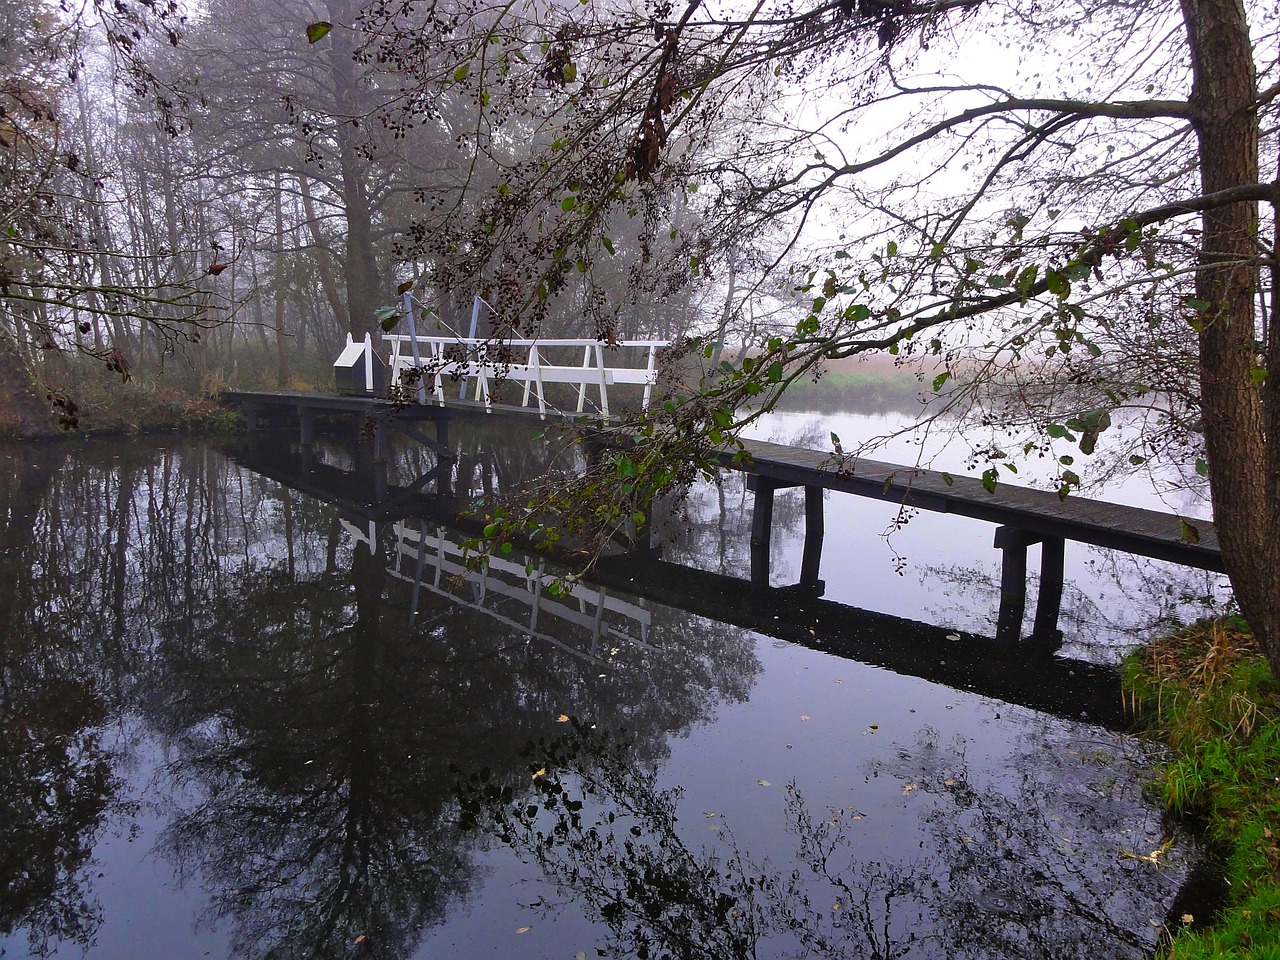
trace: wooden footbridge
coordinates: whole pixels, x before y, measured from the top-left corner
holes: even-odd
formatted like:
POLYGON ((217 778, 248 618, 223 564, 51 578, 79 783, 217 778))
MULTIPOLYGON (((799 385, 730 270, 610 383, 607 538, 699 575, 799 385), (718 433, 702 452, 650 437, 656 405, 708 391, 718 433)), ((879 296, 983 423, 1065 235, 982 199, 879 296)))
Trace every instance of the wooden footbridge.
MULTIPOLYGON (((910 509, 955 514, 996 524, 993 546, 1003 552, 998 637, 1019 637, 1026 604, 1028 548, 1040 543, 1041 565, 1032 637, 1056 641, 1063 583, 1065 541, 1071 540, 1212 571, 1223 571, 1216 532, 1210 521, 1186 521, 1174 514, 1114 504, 1002 484, 989 492, 977 478, 758 441, 745 441, 746 458, 726 449, 719 457, 724 469, 744 471, 754 495, 750 581, 757 589, 771 586, 769 565, 774 497, 779 488, 805 488, 805 535, 798 589, 820 596, 823 589, 819 574, 824 527, 823 500, 826 490, 892 502, 910 509)), ((476 338, 390 337, 393 372, 411 368, 410 387, 394 401, 374 395, 372 343, 348 345, 352 366, 365 365, 368 381, 360 395, 228 392, 222 399, 243 411, 251 432, 263 417, 296 419, 304 452, 313 444, 315 417, 339 415, 355 419, 358 453, 381 479, 385 494, 388 433, 396 430, 436 452, 437 466, 409 485, 406 496, 428 489, 448 496, 448 469, 453 457, 447 436, 450 417, 479 410, 502 416, 582 418, 589 388, 595 390, 594 414, 608 416, 610 385, 640 385, 646 405, 654 389, 655 357, 662 344, 650 341, 621 344, 607 352, 598 341, 521 342, 522 355, 492 353, 476 338), (548 405, 546 386, 553 383, 570 384, 576 391, 576 409, 563 413, 548 405), (497 380, 513 377, 522 390, 523 406, 494 403, 489 387, 497 380), (629 350, 641 353, 640 364, 609 366, 605 361, 629 350), (579 353, 579 363, 552 362, 552 347, 579 353), (461 383, 459 398, 445 396, 448 383, 461 383), (474 399, 464 399, 469 382, 474 385, 474 399)))

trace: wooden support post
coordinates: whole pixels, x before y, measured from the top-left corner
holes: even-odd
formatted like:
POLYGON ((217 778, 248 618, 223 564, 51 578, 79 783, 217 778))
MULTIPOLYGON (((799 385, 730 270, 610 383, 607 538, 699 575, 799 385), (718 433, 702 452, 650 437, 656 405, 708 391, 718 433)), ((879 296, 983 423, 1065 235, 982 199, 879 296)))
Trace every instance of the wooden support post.
POLYGON ((301 443, 305 446, 310 446, 314 444, 314 418, 312 408, 301 404, 297 409, 299 419, 301 443))
POLYGON ((1035 617, 1031 638, 1059 642, 1062 636, 1057 624, 1060 611, 1064 577, 1064 539, 1060 537, 1042 536, 1012 526, 1001 526, 996 529, 994 545, 1003 551, 1001 578, 1001 596, 997 627, 997 639, 1021 639, 1021 626, 1026 604, 1027 548, 1034 543, 1041 542, 1041 570, 1035 617))
POLYGON ((389 488, 389 453, 388 432, 384 423, 378 422, 374 428, 372 447, 372 468, 375 500, 382 501, 388 496, 389 488))
POLYGON ((1062 633, 1058 626, 1064 579, 1064 539, 1060 537, 1046 537, 1042 540, 1040 583, 1033 632, 1034 639, 1061 642, 1062 633))
MULTIPOLYGON (((454 495, 451 480, 451 471, 443 454, 438 462, 438 469, 436 481, 436 492, 443 497, 450 497, 454 495)), ((442 411, 440 415, 436 420, 436 437, 437 441, 443 449, 449 450, 449 457, 454 457, 449 438, 449 415, 442 411)))
POLYGON ((995 531, 994 546, 1002 550, 1000 601, 997 623, 996 636, 998 640, 1015 640, 1020 638, 1022 621, 1025 610, 1027 557, 1028 538, 1024 530, 1009 526, 1000 526, 995 531))
POLYGON ((750 549, 750 560, 751 580, 753 587, 760 589, 769 588, 770 572, 770 558, 774 495, 777 488, 775 481, 748 473, 747 480, 748 489, 755 491, 750 549))
POLYGON ((823 585, 819 578, 821 555, 824 533, 824 489, 818 486, 805 486, 805 534, 799 583, 802 588, 815 590, 821 595, 823 585))

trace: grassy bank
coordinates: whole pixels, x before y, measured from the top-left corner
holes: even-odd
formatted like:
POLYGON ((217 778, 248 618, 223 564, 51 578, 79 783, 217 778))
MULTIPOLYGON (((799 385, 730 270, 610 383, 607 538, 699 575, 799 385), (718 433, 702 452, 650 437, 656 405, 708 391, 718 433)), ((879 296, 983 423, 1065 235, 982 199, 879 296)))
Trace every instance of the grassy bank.
POLYGON ((168 431, 209 432, 230 428, 236 417, 214 398, 192 393, 160 382, 132 379, 126 382, 98 365, 85 362, 76 368, 73 375, 62 378, 55 387, 34 388, 35 400, 43 405, 46 412, 34 427, 20 415, 10 396, 0 396, 0 439, 54 439, 95 434, 132 434, 168 431))
POLYGON ((1226 884, 1225 903, 1216 917, 1183 918, 1161 955, 1172 960, 1199 960, 1203 958, 1280 958, 1280 687, 1245 626, 1235 619, 1201 624, 1139 650, 1125 662, 1126 695, 1149 733, 1168 744, 1175 758, 1163 770, 1159 786, 1169 810, 1202 823, 1211 844, 1222 853, 1221 872, 1226 884))

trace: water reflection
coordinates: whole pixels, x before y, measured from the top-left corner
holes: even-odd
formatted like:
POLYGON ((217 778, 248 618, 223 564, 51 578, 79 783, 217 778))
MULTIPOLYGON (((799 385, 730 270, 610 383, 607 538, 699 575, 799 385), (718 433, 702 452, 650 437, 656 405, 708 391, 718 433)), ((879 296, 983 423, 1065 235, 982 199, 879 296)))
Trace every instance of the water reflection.
POLYGON ((64 533, 44 511, 69 478, 61 475, 66 456, 60 451, 39 448, 23 463, 7 460, 0 490, 0 878, 0 936, 23 930, 30 953, 43 957, 58 941, 82 945, 90 944, 102 913, 91 895, 85 873, 109 810, 117 801, 121 784, 113 769, 115 757, 104 747, 102 729, 109 708, 99 688, 93 647, 86 648, 68 628, 74 621, 75 605, 58 545, 64 533))
MULTIPOLYGON (((458 788, 462 809, 521 855, 534 859, 561 895, 609 927, 613 941, 600 955, 748 960, 760 956, 818 956, 829 958, 1145 957, 1155 944, 1150 904, 1172 895, 1171 878, 1154 869, 1116 873, 1121 856, 1151 843, 1156 819, 1134 828, 1135 792, 1118 780, 1135 760, 1102 746, 1085 756, 1043 726, 1027 738, 1015 765, 995 776, 969 763, 964 746, 930 731, 891 762, 866 765, 867 778, 893 777, 926 826, 917 856, 898 860, 867 857, 865 836, 875 833, 875 818, 853 806, 820 808, 795 781, 786 788, 785 819, 793 853, 785 864, 759 858, 724 825, 714 846, 700 844, 682 814, 680 790, 659 788, 655 774, 633 764, 626 741, 575 719, 570 730, 527 749, 537 794, 512 803, 474 776, 458 788), (1109 840, 1097 850, 1064 833, 1083 810, 1109 840)), ((552 916, 562 909, 550 896, 541 905, 552 916)))
MULTIPOLYGON (((754 594, 739 575, 745 559, 744 521, 732 508, 715 515, 687 507, 686 539, 675 542, 669 558, 697 554, 703 569, 622 556, 568 597, 550 591, 558 573, 540 557, 496 556, 486 568, 463 563, 443 505, 429 490, 408 488, 439 462, 411 447, 397 448, 387 495, 410 494, 422 515, 411 521, 384 515, 356 455, 321 439, 297 486, 269 478, 302 470, 298 448, 266 443, 250 471, 204 446, 37 449, 6 452, 0 510, 0 949, 21 953, 126 958, 137 953, 138 927, 130 927, 145 902, 172 903, 147 934, 180 945, 200 936, 215 954, 251 958, 440 955, 442 932, 475 917, 481 927, 515 930, 521 901, 562 901, 606 950, 625 955, 779 956, 800 948, 830 956, 1032 955, 1056 936, 1083 957, 1086 944, 1147 944, 1146 913, 1170 898, 1180 870, 1134 878, 1115 869, 1117 851, 1098 837, 1120 837, 1156 818, 1131 794, 1141 777, 1128 759, 1091 766, 1069 752, 1082 737, 1116 748, 1111 736, 1014 706, 1026 745, 1002 774, 988 700, 954 693, 966 686, 1077 716, 1084 698, 1115 681, 1046 655, 1011 665, 981 639, 777 590, 754 594), (861 748, 853 715, 831 709, 841 764, 855 770, 875 802, 843 800, 812 771, 835 765, 818 740, 789 743, 772 759, 795 780, 766 816, 731 787, 731 760, 758 753, 764 759, 779 722, 762 697, 811 698, 824 686, 882 704, 879 690, 897 689, 923 715, 961 705, 952 716, 968 739, 902 741, 893 756, 861 748), (685 806, 671 781, 713 780, 721 838, 708 844, 702 810, 685 806), (544 871, 536 885, 513 893, 493 878, 530 856, 544 871), (832 688, 825 675, 831 652, 903 671, 895 674, 840 660, 847 687, 832 688), (119 886, 144 852, 160 887, 119 886), (747 739, 722 734, 712 755, 699 743, 737 721, 747 739), (1004 914, 986 895, 1024 905, 1004 914), (112 846, 111 837, 139 837, 138 846, 112 846)), ((490 425, 459 435, 450 486, 470 494, 512 488, 555 461, 549 448, 501 437, 490 425)), ((583 940, 556 940, 522 952, 524 956, 572 956, 583 940)), ((732 486, 706 492, 732 506, 732 486)))

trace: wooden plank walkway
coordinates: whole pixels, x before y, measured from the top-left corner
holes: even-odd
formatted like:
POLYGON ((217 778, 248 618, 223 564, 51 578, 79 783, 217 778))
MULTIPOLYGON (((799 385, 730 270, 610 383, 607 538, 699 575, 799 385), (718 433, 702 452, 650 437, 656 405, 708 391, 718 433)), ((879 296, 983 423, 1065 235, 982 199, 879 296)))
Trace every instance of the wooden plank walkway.
POLYGON ((721 454, 722 464, 773 482, 777 486, 811 486, 893 502, 924 510, 954 514, 1013 527, 1039 537, 1071 540, 1217 572, 1223 571, 1216 532, 1211 521, 1187 520, 1198 534, 1198 543, 1183 540, 1182 520, 1174 514, 1072 496, 1061 501, 1056 493, 1000 483, 989 493, 978 478, 955 475, 948 481, 941 472, 862 458, 840 462, 834 454, 749 439, 743 443, 752 458, 751 463, 734 463, 731 452, 721 454))

